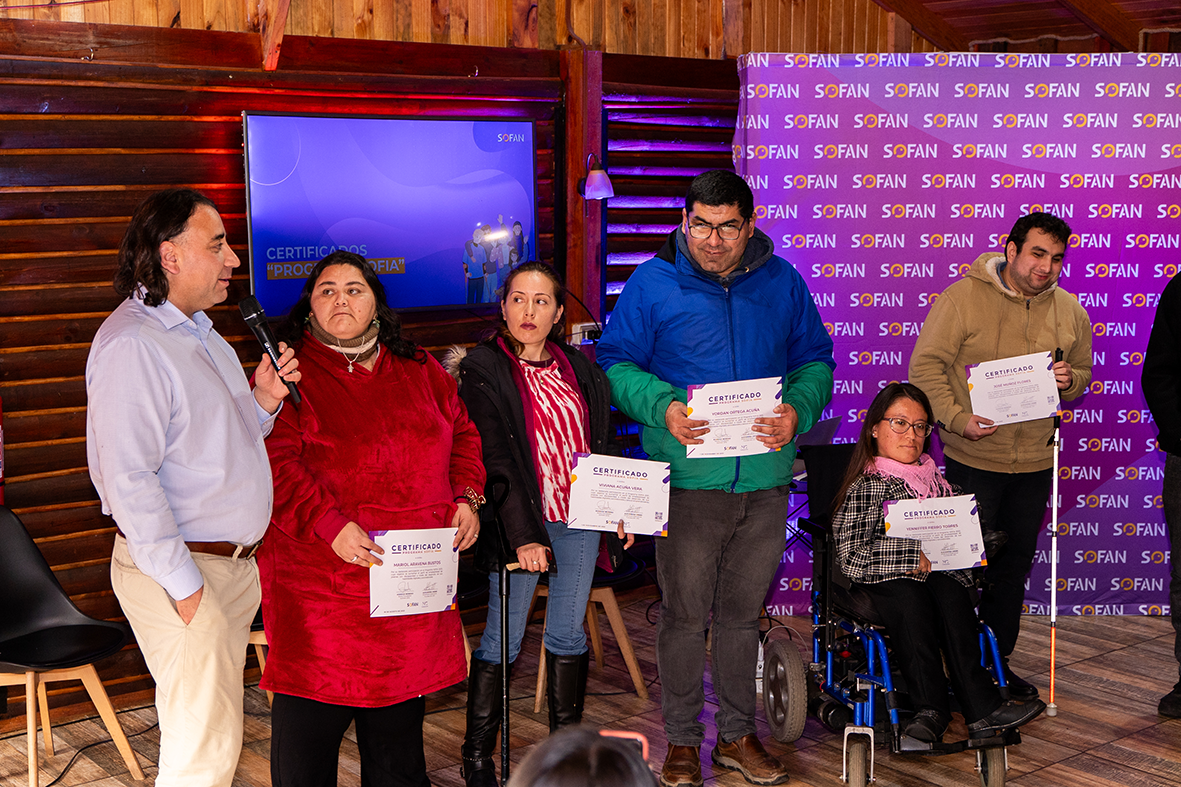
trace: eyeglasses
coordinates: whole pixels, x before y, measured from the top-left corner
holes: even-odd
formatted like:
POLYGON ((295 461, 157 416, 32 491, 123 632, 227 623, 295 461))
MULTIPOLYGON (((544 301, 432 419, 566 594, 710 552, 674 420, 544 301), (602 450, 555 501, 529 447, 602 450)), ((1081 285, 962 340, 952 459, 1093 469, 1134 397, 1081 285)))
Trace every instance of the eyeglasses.
POLYGON ((912 429, 917 436, 924 439, 934 431, 935 426, 925 422, 917 422, 911 423, 901 418, 884 418, 882 420, 887 422, 892 432, 902 435, 906 433, 908 429, 912 429))
POLYGON ((743 219, 743 222, 737 225, 730 224, 714 225, 706 223, 691 223, 688 228, 690 236, 695 239, 702 240, 709 239, 716 229, 720 238, 724 240, 736 240, 740 235, 742 229, 747 221, 743 219))

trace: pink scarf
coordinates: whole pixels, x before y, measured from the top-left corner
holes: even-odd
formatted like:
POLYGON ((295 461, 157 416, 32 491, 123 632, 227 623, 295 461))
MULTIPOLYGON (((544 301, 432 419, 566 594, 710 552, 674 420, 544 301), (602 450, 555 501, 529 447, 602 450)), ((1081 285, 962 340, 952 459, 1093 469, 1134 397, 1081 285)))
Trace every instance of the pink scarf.
POLYGON ((880 456, 872 459, 866 468, 866 473, 888 478, 893 477, 901 479, 919 500, 931 497, 951 496, 953 490, 941 474, 930 455, 922 454, 918 464, 906 464, 880 456))

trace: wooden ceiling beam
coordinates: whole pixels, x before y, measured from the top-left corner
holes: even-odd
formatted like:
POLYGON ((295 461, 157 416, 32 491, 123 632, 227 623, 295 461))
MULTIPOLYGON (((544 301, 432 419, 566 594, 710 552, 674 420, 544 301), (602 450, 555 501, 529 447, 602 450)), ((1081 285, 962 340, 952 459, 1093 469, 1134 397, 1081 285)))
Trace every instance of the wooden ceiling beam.
POLYGON ((941 17, 931 12, 921 0, 873 0, 876 4, 903 17, 921 35, 929 40, 944 51, 962 52, 968 50, 968 40, 941 17))
POLYGON ((1138 51, 1140 47, 1140 26, 1108 0, 1058 0, 1059 4, 1071 11, 1081 21, 1101 36, 1120 48, 1133 52, 1138 51))
POLYGON ((290 0, 259 0, 258 5, 259 29, 263 60, 264 71, 275 71, 278 66, 280 52, 290 5, 290 0))

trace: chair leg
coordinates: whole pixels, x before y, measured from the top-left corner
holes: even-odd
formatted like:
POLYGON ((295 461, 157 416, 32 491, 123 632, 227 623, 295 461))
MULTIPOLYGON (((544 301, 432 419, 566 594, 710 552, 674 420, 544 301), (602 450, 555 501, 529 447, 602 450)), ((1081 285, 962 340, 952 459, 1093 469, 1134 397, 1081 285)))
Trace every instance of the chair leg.
POLYGON ((53 745, 51 724, 49 712, 46 685, 45 681, 38 681, 38 701, 41 717, 41 725, 45 746, 45 752, 47 757, 53 757, 55 753, 53 745))
POLYGON ((588 600, 586 615, 586 620, 590 639, 595 658, 596 665, 599 670, 603 669, 604 661, 601 631, 598 622, 598 618, 597 609, 592 600, 588 600))
POLYGON ((140 781, 145 778, 143 772, 124 732, 102 683, 93 665, 87 665, 73 670, 62 670, 61 673, 74 673, 69 676, 81 680, 125 762, 133 779, 140 781))
POLYGON ((36 738, 37 726, 37 710, 36 712, 38 678, 36 672, 26 672, 25 693, 26 714, 27 720, 28 761, 29 773, 29 787, 38 787, 39 782, 37 746, 36 738))
POLYGON ((612 588, 606 587, 592 591, 592 599, 602 604, 638 695, 641 698, 647 700, 649 696, 648 690, 639 667, 637 659, 612 588))
MULTIPOLYGON (((267 645, 255 642, 254 645, 255 654, 260 668, 260 673, 265 672, 266 660, 266 653, 267 645)), ((268 701, 268 705, 273 705, 273 701, 274 693, 268 690, 266 693, 268 701)))

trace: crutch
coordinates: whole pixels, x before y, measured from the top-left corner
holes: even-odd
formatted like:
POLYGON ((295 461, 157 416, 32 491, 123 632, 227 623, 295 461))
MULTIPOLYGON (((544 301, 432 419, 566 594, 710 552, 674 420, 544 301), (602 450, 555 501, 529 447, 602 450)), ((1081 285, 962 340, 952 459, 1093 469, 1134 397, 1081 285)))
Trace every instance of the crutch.
MULTIPOLYGON (((1053 466, 1051 508, 1052 513, 1051 562, 1050 638, 1050 665, 1049 702, 1046 707, 1046 715, 1052 717, 1057 715, 1058 710, 1055 700, 1056 630, 1057 605, 1056 600, 1057 593, 1058 537, 1058 492, 1061 411, 1060 408, 1054 417, 1054 429, 1050 444, 1053 450, 1053 466)), ((1057 347, 1054 357, 1055 363, 1063 360, 1063 350, 1057 347)))
POLYGON ((519 566, 512 555, 504 525, 500 515, 500 509, 508 497, 510 486, 508 479, 499 475, 488 479, 486 486, 486 497, 497 532, 500 552, 499 569, 500 633, 502 676, 501 765, 501 787, 505 787, 509 778, 510 704, 509 631, 509 595, 510 570, 519 566))

